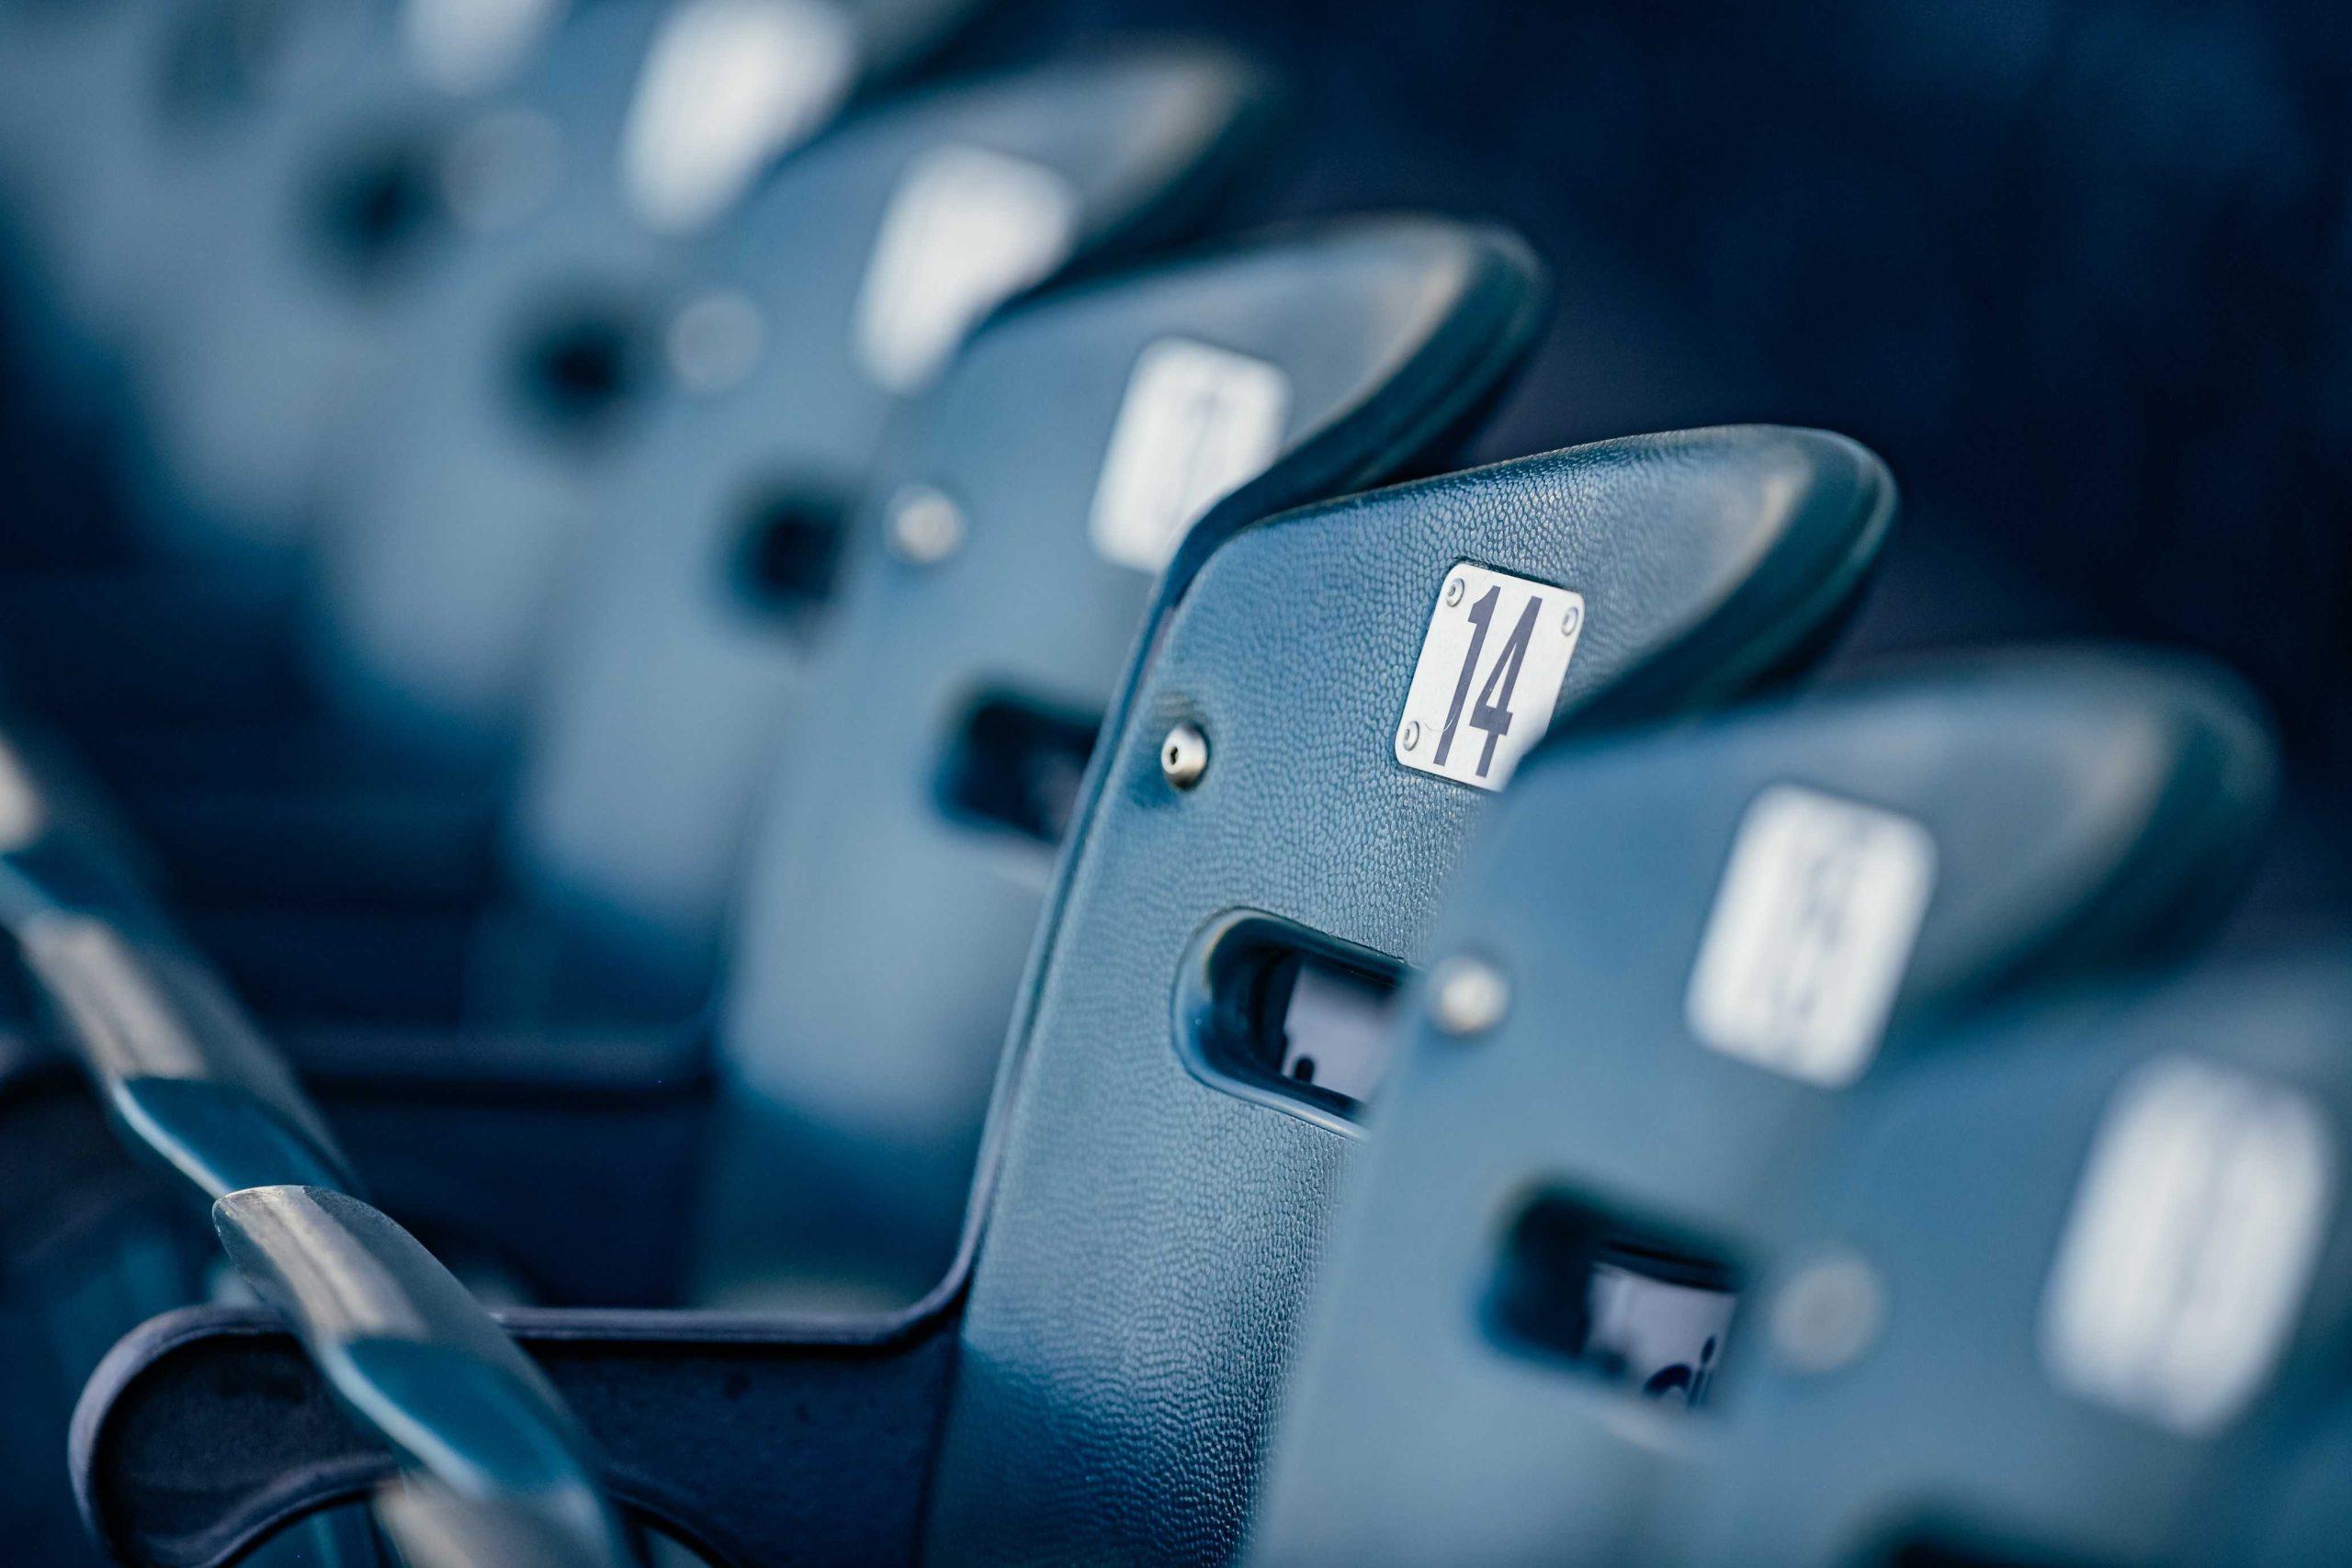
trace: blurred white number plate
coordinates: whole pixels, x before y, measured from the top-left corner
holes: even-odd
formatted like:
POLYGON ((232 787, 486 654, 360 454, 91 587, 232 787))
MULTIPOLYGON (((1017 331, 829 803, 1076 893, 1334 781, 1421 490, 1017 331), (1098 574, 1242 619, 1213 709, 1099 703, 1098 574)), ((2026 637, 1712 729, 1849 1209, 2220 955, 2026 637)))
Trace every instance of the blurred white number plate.
POLYGON ((885 213, 855 311, 856 344, 861 360, 876 383, 894 392, 910 393, 934 378, 973 328, 999 304, 1051 273, 1067 257, 1077 238, 1078 197, 1057 173, 1044 165, 978 147, 948 144, 917 157, 901 176, 885 213))
POLYGON ((1489 790, 1500 790, 1520 760, 1547 728, 1584 624, 1584 599, 1573 591, 1461 562, 1451 568, 1440 592, 1395 737, 1395 758, 1407 767, 1489 790))
POLYGON ((1713 1050, 1794 1078, 1834 1089, 1852 1083, 1875 1055, 1923 918, 1934 877, 1935 842, 1924 828, 1905 817, 1799 786, 1781 784, 1760 793, 1742 818, 1689 987, 1685 1012, 1694 1036, 1713 1050))
POLYGON ((1281 369, 1266 361, 1187 339, 1170 337, 1152 342, 1138 356, 1116 418, 1089 522, 1097 551, 1114 563, 1155 573, 1165 568, 1189 526, 1226 495, 1261 475, 1278 452, 1290 402, 1290 385, 1281 369))
POLYGON ((775 157, 799 142, 830 117, 851 88, 857 63, 854 26, 844 11, 825 0, 690 0, 669 10, 646 58, 623 136, 622 181, 640 217, 659 231, 680 233, 712 221, 739 198, 775 157))
POLYGON ((2040 1337, 2044 1363, 2057 1382, 2075 1392, 2194 1437, 2226 1425, 2257 1391, 2292 1334, 2326 1228, 2333 1182, 2334 1152, 2320 1111, 2290 1089, 2186 1057, 2169 1057, 2139 1067, 2119 1089, 2100 1125, 2064 1234, 2043 1304, 2040 1337))

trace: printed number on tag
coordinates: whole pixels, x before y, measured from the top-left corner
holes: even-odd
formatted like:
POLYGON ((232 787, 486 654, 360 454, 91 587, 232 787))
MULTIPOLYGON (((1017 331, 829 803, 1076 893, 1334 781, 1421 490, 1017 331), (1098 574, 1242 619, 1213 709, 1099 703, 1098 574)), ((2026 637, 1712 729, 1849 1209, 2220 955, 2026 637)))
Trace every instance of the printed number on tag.
POLYGON ((1090 517, 1090 534, 1100 554, 1118 564, 1154 573, 1165 568, 1189 527, 1223 497, 1261 474, 1279 451, 1290 401, 1290 382, 1279 367, 1254 357, 1173 336, 1153 342, 1137 356, 1113 431, 1090 517))
POLYGON ((1875 1054, 1920 925, 1933 880, 1935 847, 1926 829, 1905 817, 1804 788, 1780 784, 1760 794, 1743 817, 1685 998, 1687 1021, 1701 1043, 1763 1068, 1828 1088, 1841 1088, 1859 1077, 1875 1054))
POLYGON ((2253 1397, 2291 1336, 2324 1233, 2334 1179, 2332 1145, 2321 1112, 2299 1093, 2197 1060, 2172 1056, 2141 1066, 2119 1088, 2103 1118, 2060 1243, 2041 1312, 2040 1340, 2044 1363, 2055 1382, 2071 1391, 2190 1436, 2224 1426, 2253 1397))
POLYGON ((1584 599, 1574 591, 1460 562, 1445 576, 1395 737, 1395 759, 1408 767, 1489 790, 1501 789, 1521 756, 1540 739, 1549 723, 1584 624, 1584 599))

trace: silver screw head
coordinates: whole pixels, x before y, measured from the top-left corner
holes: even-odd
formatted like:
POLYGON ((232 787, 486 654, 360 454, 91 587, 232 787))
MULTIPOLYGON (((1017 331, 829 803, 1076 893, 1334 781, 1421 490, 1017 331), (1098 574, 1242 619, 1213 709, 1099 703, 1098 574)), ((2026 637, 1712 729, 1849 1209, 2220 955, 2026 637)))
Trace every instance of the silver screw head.
POLYGON ((1465 584, 1463 579, 1456 577, 1449 579, 1444 590, 1444 604, 1450 607, 1457 605, 1462 602, 1465 590, 1465 584))
POLYGON ((1442 961, 1431 974, 1427 1006, 1431 1021, 1442 1032, 1456 1038, 1467 1038, 1489 1032, 1508 1017, 1511 1000, 1510 982, 1500 970, 1481 958, 1458 954, 1442 961))
POLYGON ((1204 773, 1209 761, 1209 750, 1206 736, 1195 726, 1188 722, 1178 724, 1170 730, 1159 746, 1159 756, 1163 775, 1171 785, 1180 790, 1187 790, 1194 786, 1204 773))
POLYGON ((1579 631, 1583 612, 1581 605, 1571 602, 1564 612, 1561 626, 1562 636, 1573 637, 1579 631))
POLYGON ((1410 751, 1417 748, 1421 737, 1421 727, 1417 721, 1408 721, 1404 727, 1400 736, 1400 744, 1405 750, 1410 751))
POLYGON ((1813 1262, 1788 1278, 1773 1294, 1768 1317, 1770 1338, 1779 1357, 1794 1371, 1815 1375, 1836 1371, 1857 1361, 1877 1339, 1884 1325, 1886 1307, 1884 1287, 1878 1273, 1866 1260, 1851 1253, 1838 1253, 1813 1262))
POLYGON ((954 501, 937 490, 917 485, 899 491, 890 502, 885 534, 893 552, 913 565, 933 565, 947 558, 961 547, 967 529, 965 516, 954 501))

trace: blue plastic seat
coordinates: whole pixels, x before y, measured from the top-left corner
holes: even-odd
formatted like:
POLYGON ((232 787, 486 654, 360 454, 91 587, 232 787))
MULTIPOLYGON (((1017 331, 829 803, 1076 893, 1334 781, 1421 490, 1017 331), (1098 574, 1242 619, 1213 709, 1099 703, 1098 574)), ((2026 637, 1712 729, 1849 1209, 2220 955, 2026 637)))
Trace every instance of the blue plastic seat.
POLYGON ((1761 426, 1609 442, 1371 494, 1246 527, 1170 576, 1141 662, 1120 691, 1019 1003, 979 1192, 984 1213, 928 1536, 936 1552, 963 1562, 1224 1558, 1238 1547, 1274 1398, 1319 1264, 1329 1208, 1355 1150, 1365 1084, 1297 1073, 1297 1055, 1360 1037, 1364 1003, 1424 959, 1444 885, 1511 757, 1540 734, 1704 708, 1804 658, 1852 596, 1889 524, 1894 497, 1883 468, 1858 446, 1821 434, 1761 426), (1313 1017, 1322 1045, 1293 1040, 1313 1017))
MULTIPOLYGON (((320 665, 344 709, 417 741, 459 752, 508 746, 529 702, 563 573, 648 409, 666 398, 708 399, 695 417, 714 423, 749 419, 801 426, 811 461, 853 486, 871 463, 888 420, 913 388, 856 353, 860 299, 897 287, 912 301, 971 293, 974 311, 1087 257, 1105 241, 1159 215, 1239 152, 1260 85, 1237 61, 1209 51, 1170 49, 1050 66, 922 95, 863 117, 785 163, 729 222, 707 266, 676 230, 649 226, 629 209, 615 91, 577 96, 611 100, 599 144, 611 149, 527 234, 478 252, 416 328, 383 396, 402 411, 398 426, 358 430, 326 501, 320 665), (944 253, 914 224, 975 221, 988 244, 967 233, 944 253), (944 254, 973 269, 905 275, 907 244, 938 268, 944 254), (807 401, 776 393, 807 383, 823 390, 807 401)), ((902 315, 935 355, 954 347, 902 299, 902 315)))
MULTIPOLYGON (((770 1274, 869 1277, 910 1300, 935 1280, 952 1253, 1000 1048, 1051 867, 1107 705, 1162 568, 1193 526, 1212 539, 1244 520, 1430 463, 1492 397, 1541 319, 1534 262, 1508 236, 1423 218, 1305 226, 1048 297, 984 331, 906 433, 844 541, 841 592, 796 607, 817 626, 806 653, 786 626, 683 612, 647 594, 631 645, 650 661, 643 691, 620 684, 626 663, 583 660, 578 692, 602 707, 599 754, 552 748, 556 851, 616 885, 613 905, 652 902, 689 937, 708 930, 710 896, 746 860, 718 1032, 731 1119, 707 1250, 706 1289, 752 1295, 770 1274), (821 1213, 781 1211, 765 1199, 780 1178, 831 1195, 821 1213), (625 760, 616 735, 651 731, 658 708, 668 745, 625 760), (632 835, 622 810, 653 802, 663 827, 632 835), (749 810, 762 784, 773 794, 753 839, 749 810)), ((707 597, 728 543, 706 527, 661 538, 707 597)))
POLYGON ((2352 1123, 2352 960, 2338 947, 2026 1006, 1939 1044, 1933 1059, 1860 1093, 1759 1308, 1758 1341, 1705 1453, 1708 1481, 1658 1520, 1658 1553, 1677 1561, 1818 1562, 1903 1560, 2200 1563, 2325 1562, 2340 1554, 2352 1500, 2344 1458, 2346 1218, 2341 1194, 2352 1123), (1860 1296, 1861 1311, 1820 1310, 1839 1296, 1860 1296))
MULTIPOLYGON (((1894 508, 1884 469, 1853 444, 1815 433, 1750 427, 1613 442, 1378 491, 1260 521, 1237 513, 1194 527, 1158 589, 1081 792, 1011 1032, 963 1248, 922 1302, 880 1316, 818 1321, 710 1312, 516 1311, 506 1318, 612 1458, 628 1506, 675 1533, 752 1562, 797 1553, 851 1561, 926 1554, 944 1561, 1225 1557, 1238 1547, 1265 1419, 1317 1260, 1329 1202, 1355 1144, 1357 1104, 1283 1067, 1280 1041, 1317 1018, 1318 1037, 1358 1038, 1363 1008, 1422 954, 1442 887, 1495 785, 1543 730, 1703 706, 1803 661, 1858 590, 1894 508)), ((381 1466, 313 1417, 318 1395, 250 1316, 215 1310, 128 1339, 86 1398, 77 1467, 111 1540, 236 1542, 381 1466), (195 1426, 220 1436, 225 1457, 193 1485, 173 1483, 172 1435, 195 1426)), ((816 1209, 826 1194, 777 1182, 769 1201, 816 1209)))
POLYGON ((1765 1329, 1748 1294, 1814 1221, 1806 1179, 1859 1093, 1942 1051, 1942 1029, 2030 982, 2168 957, 2236 884, 2267 807, 2273 765, 2265 731, 2242 692, 2206 668, 2153 656, 2052 654, 1970 660, 1857 682, 1676 732, 1552 750, 1526 769, 1455 893, 1434 942, 1442 960, 1396 1044, 1397 1065, 1279 1424, 1279 1456, 1253 1538, 1262 1561, 1623 1560, 1668 1500, 1716 1483, 1694 1459, 1712 1414, 1690 1403, 1738 1404, 1765 1329))

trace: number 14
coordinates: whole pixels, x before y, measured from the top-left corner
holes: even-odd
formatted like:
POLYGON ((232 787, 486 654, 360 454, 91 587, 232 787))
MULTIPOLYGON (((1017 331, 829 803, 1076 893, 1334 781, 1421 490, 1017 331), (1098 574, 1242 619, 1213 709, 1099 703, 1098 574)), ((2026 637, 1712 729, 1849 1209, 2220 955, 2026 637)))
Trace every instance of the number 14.
POLYGON ((1573 591, 1461 562, 1450 570, 1440 592, 1396 734, 1396 760, 1408 767, 1487 789, 1498 789, 1548 725, 1584 623, 1584 600, 1573 591))

